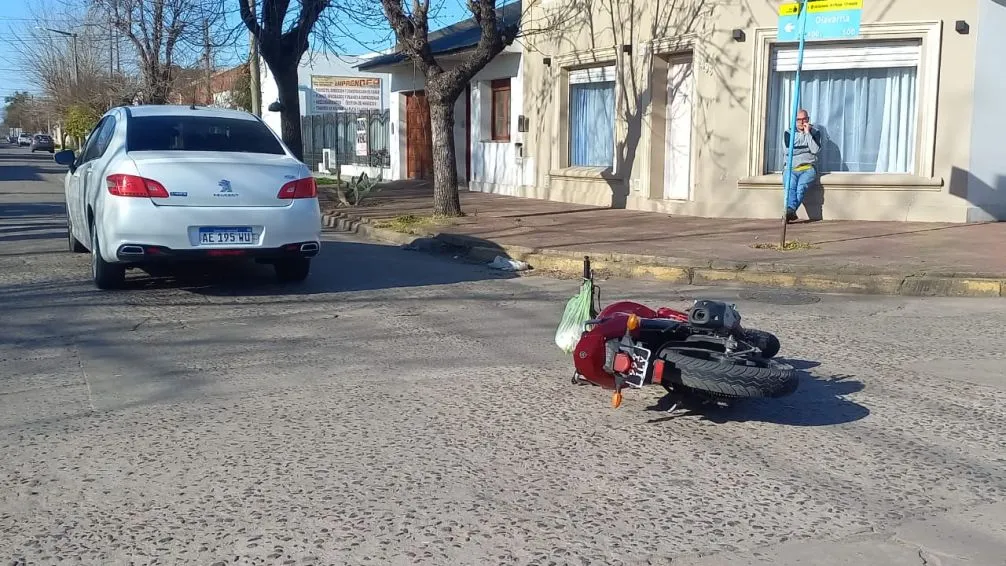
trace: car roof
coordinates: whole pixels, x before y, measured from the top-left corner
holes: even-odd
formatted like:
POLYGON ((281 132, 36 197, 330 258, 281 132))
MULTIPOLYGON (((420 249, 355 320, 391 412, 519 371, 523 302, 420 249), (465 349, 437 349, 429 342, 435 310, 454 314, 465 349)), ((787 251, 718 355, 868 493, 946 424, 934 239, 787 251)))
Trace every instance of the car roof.
POLYGON ((158 116, 201 116, 238 119, 256 120, 255 116, 244 111, 210 107, 182 105, 138 105, 125 107, 129 115, 135 117, 158 116))

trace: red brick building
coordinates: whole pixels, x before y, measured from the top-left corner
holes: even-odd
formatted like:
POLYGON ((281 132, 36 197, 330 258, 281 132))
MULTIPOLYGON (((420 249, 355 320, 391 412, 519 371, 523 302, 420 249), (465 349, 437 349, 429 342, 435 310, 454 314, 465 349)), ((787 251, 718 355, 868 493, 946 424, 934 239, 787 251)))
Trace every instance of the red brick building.
POLYGON ((179 81, 181 85, 175 88, 171 96, 171 102, 178 104, 193 104, 207 106, 211 105, 231 107, 236 106, 232 92, 239 88, 243 78, 247 76, 248 68, 246 64, 242 64, 235 67, 213 73, 210 78, 210 93, 212 93, 212 99, 210 99, 207 89, 205 73, 193 70, 187 70, 186 77, 179 81), (192 75, 198 78, 191 79, 192 75))

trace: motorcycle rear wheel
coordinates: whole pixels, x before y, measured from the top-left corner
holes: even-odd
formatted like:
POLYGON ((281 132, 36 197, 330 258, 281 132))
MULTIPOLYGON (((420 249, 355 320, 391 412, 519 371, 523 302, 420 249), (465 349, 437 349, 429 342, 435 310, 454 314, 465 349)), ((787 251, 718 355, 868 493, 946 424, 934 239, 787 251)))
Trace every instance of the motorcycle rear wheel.
POLYGON ((687 388, 706 392, 718 396, 738 398, 774 398, 783 397, 793 393, 798 387, 798 377, 792 367, 772 359, 747 358, 742 360, 727 358, 721 353, 710 351, 668 349, 660 352, 658 357, 673 365, 678 371, 669 379, 672 383, 676 382, 687 388))

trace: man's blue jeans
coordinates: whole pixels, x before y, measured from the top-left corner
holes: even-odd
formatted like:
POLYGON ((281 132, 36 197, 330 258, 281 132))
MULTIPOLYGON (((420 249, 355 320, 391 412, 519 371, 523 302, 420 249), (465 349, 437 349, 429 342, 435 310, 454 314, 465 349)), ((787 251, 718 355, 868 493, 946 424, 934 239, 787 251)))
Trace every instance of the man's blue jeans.
POLYGON ((812 167, 808 169, 800 171, 794 171, 788 175, 784 174, 784 179, 788 178, 789 182, 785 185, 786 191, 786 205, 788 210, 796 211, 802 203, 808 186, 812 184, 817 178, 816 168, 812 167))

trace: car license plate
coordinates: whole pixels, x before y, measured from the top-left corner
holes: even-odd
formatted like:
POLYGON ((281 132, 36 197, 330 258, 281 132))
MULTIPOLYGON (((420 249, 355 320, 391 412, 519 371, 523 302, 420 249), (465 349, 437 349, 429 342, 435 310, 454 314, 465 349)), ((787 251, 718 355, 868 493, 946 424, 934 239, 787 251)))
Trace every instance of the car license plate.
POLYGON ((200 245, 226 244, 240 245, 249 245, 253 244, 253 233, 251 227, 201 227, 199 230, 199 241, 200 245))

